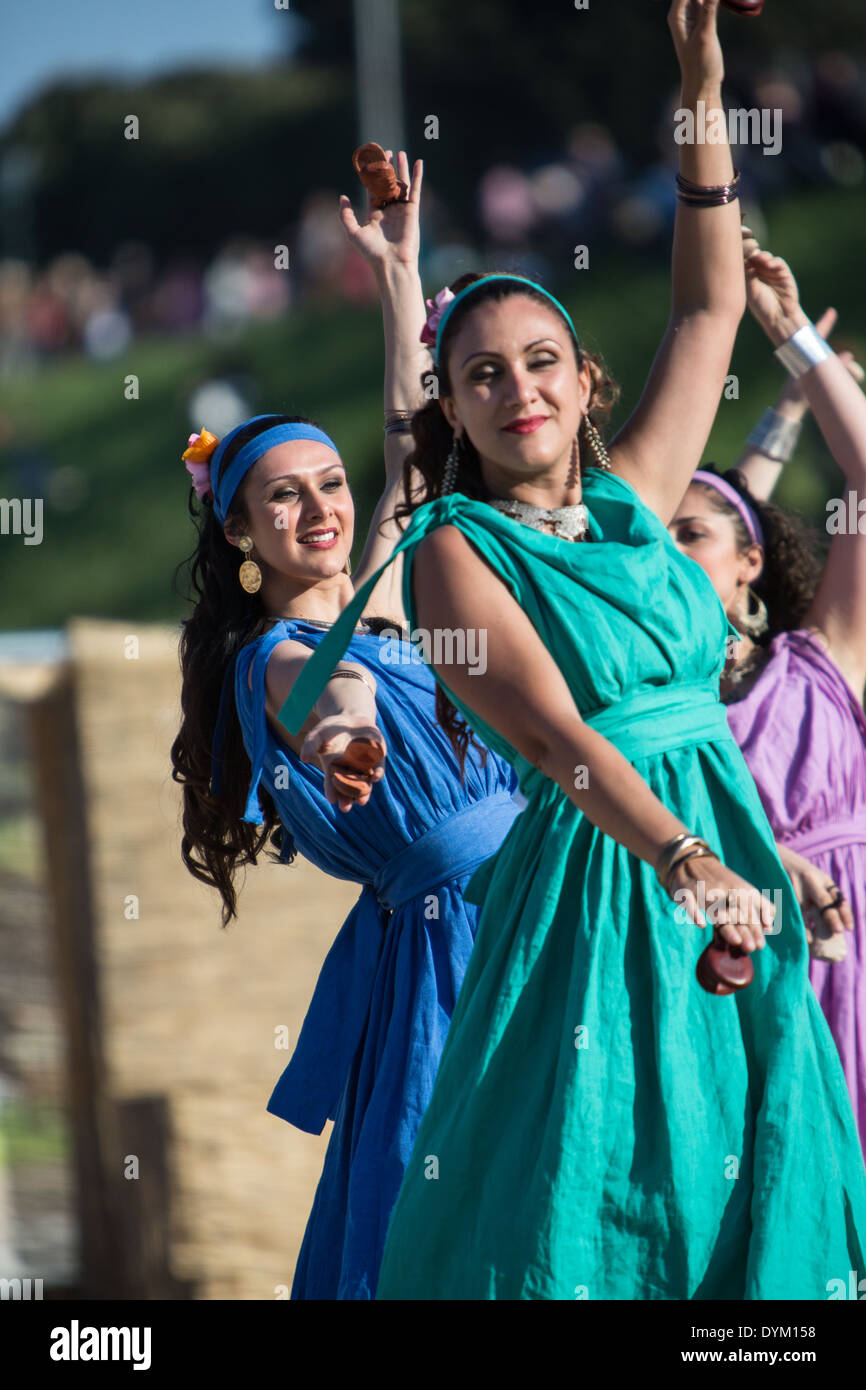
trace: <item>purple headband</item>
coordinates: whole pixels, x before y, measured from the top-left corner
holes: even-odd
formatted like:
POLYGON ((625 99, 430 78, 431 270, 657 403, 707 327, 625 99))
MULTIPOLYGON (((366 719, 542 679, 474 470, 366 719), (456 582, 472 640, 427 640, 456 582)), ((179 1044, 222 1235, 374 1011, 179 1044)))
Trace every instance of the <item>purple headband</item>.
POLYGON ((753 541, 765 549, 764 533, 759 519, 754 510, 738 492, 722 478, 715 474, 699 469, 693 474, 692 482, 704 483, 716 489, 735 509, 742 519, 753 541))

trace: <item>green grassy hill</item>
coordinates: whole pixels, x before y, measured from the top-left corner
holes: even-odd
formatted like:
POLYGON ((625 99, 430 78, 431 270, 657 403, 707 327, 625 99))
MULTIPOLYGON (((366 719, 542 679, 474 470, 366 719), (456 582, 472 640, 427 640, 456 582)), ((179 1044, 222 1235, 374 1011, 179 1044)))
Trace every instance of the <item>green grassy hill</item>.
MULTIPOLYGON (((5 384, 3 409, 14 427, 14 448, 38 454, 49 466, 77 469, 86 486, 77 507, 61 511, 45 505, 43 544, 25 547, 22 536, 0 536, 0 626, 8 629, 59 626, 71 615, 177 621, 188 609, 172 589, 175 566, 189 554, 194 536, 186 510, 187 476, 179 459, 191 427, 184 406, 195 384, 225 367, 227 347, 192 336, 141 340, 120 360, 103 366, 74 358, 5 384), (124 399, 124 377, 132 372, 140 379, 140 400, 124 399)), ((296 411, 316 417, 335 437, 348 468, 358 507, 356 557, 376 495, 381 467, 381 330, 375 309, 328 308, 293 312, 280 324, 257 325, 231 344, 231 359, 242 364, 257 386, 252 411, 296 411)), ((841 313, 836 339, 866 355, 866 276, 861 272, 865 198, 861 191, 834 190, 774 205, 765 244, 790 260, 800 283, 805 308, 814 318, 831 302, 841 313)), ((619 252, 579 273, 562 293, 588 347, 601 349, 624 389, 617 424, 636 402, 666 320, 669 300, 669 274, 619 252)), ((754 420, 774 398, 784 376, 759 328, 745 319, 730 369, 739 379, 740 400, 723 400, 705 457, 723 465, 733 462, 754 420)), ((825 497, 838 493, 841 477, 811 422, 794 463, 787 470, 776 499, 804 510, 823 527, 825 497)), ((10 468, 8 447, 0 456, 0 496, 22 495, 22 475, 10 468)))

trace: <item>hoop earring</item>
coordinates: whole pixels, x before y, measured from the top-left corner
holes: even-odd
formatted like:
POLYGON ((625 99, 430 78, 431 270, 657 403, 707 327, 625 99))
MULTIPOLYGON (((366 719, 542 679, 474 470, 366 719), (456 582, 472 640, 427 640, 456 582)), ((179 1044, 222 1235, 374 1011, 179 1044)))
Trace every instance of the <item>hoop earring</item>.
MULTIPOLYGON (((242 588, 248 593, 255 593, 260 589, 262 581, 261 570, 255 562, 247 558, 240 566, 238 577, 242 588)), ((253 541, 247 536, 242 536, 238 543, 240 549, 247 555, 252 551, 253 541)))
POLYGON ((603 471, 611 471, 611 463, 602 438, 598 430, 586 413, 581 421, 586 437, 586 441, 594 457, 596 466, 603 471))
POLYGON ((443 474, 440 496, 448 495, 454 491, 457 476, 461 459, 461 452, 459 436, 453 435, 451 450, 447 457, 443 474))
POLYGON ((746 588, 747 609, 745 615, 738 615, 738 625, 752 638, 757 637, 768 629, 768 611, 763 601, 748 584, 746 588), (754 608, 750 612, 749 605, 751 600, 754 604, 754 608))

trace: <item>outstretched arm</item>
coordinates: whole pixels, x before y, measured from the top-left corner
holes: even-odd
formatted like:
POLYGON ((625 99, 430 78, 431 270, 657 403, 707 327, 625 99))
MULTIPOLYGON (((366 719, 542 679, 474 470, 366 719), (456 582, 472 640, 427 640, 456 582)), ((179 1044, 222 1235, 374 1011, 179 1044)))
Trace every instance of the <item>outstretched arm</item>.
MULTIPOLYGON (((678 834, 693 832, 670 812, 613 744, 581 720, 565 679, 522 608, 458 528, 446 524, 430 532, 415 549, 412 566, 413 591, 419 625, 424 631, 480 629, 496 636, 488 645, 486 670, 481 675, 466 662, 434 666, 443 683, 537 769, 553 780, 593 824, 641 859, 655 866, 663 846, 678 834), (589 768, 588 786, 574 777, 577 765, 589 768)), ((772 922, 772 905, 754 889, 716 859, 686 860, 677 870, 677 883, 698 926, 706 923, 690 890, 700 877, 709 889, 740 893, 748 904, 748 916, 739 928, 727 920, 724 908, 716 918, 727 941, 752 949, 763 944, 762 927, 772 922)))
MULTIPOLYGON (((376 723, 376 682, 370 671, 356 663, 341 661, 334 670, 353 672, 363 679, 335 676, 324 686, 308 718, 298 734, 293 734, 280 722, 279 714, 305 664, 312 658, 313 652, 302 643, 287 639, 275 645, 268 659, 265 675, 265 705, 267 718, 278 737, 305 762, 318 764, 324 775, 324 790, 327 800, 347 812, 353 804, 366 805, 373 787, 384 775, 385 739, 376 723)), ((251 689, 251 669, 247 678, 251 689)))
MULTIPOLYGON (((432 365, 428 349, 419 341, 426 315, 418 267, 420 199, 424 164, 416 160, 410 182, 407 153, 398 152, 397 176, 409 185, 408 200, 376 211, 369 196, 366 223, 359 225, 347 196, 341 197, 341 219, 351 244, 370 262, 376 276, 382 308, 385 345, 384 411, 413 411, 424 404, 421 376, 432 365)), ((392 517, 396 503, 402 499, 403 465, 414 445, 411 433, 391 433, 384 435, 385 487, 375 510, 362 557, 353 577, 356 590, 388 557, 401 532, 392 517)), ((366 607, 366 613, 405 622, 401 597, 402 560, 400 556, 377 584, 366 607)))
MULTIPOLYGON (((738 325, 746 305, 738 199, 723 206, 696 207, 677 202, 672 265, 672 303, 670 319, 638 406, 608 448, 614 471, 626 478, 666 525, 673 515, 700 460, 721 398, 738 325)), ((718 0, 673 0, 668 19, 682 74, 681 115, 676 139, 680 140, 680 174, 692 184, 714 187, 730 183, 734 171, 727 139, 727 119, 720 91, 725 68, 716 30, 718 0), (698 142, 701 134, 719 135, 719 143, 698 142)))
MULTIPOLYGON (((819 630, 832 657, 861 701, 866 683, 866 526, 858 506, 866 496, 866 397, 846 366, 834 352, 799 378, 803 392, 832 455, 843 472, 847 485, 839 502, 839 526, 834 530, 832 516, 827 519, 832 540, 819 588, 802 624, 819 630)), ((797 284, 787 262, 765 251, 754 251, 746 262, 751 310, 777 348, 810 321, 800 306, 797 284)))

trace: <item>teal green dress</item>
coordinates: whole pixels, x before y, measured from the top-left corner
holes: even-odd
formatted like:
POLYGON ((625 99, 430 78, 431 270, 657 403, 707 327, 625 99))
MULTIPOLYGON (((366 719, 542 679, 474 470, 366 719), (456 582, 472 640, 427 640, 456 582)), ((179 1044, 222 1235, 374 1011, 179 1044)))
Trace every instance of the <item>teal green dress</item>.
MULTIPOLYGON (((594 470, 583 482, 591 540, 574 544, 536 531, 458 493, 419 507, 394 552, 405 551, 404 603, 414 629, 411 550, 435 526, 455 524, 497 573, 527 614, 567 680, 580 715, 619 748, 662 802, 734 870, 776 902, 776 928, 754 960, 756 978, 742 994, 712 997, 695 982, 695 965, 710 936, 690 923, 658 884, 653 869, 596 828, 561 791, 442 685, 481 739, 515 765, 527 803, 496 854, 475 871, 464 896, 482 906, 477 935, 430 1099, 390 1223, 378 1290, 381 1299, 824 1299, 853 1270, 866 1277, 866 1172, 841 1063, 810 980, 803 921, 754 784, 717 696, 730 624, 706 574, 674 546, 665 527, 623 478, 594 470)), ((306 668, 281 715, 290 728, 298 727, 345 645, 376 575, 359 593, 306 668)))

